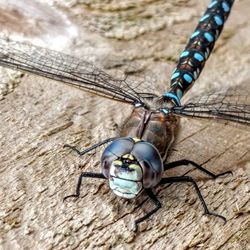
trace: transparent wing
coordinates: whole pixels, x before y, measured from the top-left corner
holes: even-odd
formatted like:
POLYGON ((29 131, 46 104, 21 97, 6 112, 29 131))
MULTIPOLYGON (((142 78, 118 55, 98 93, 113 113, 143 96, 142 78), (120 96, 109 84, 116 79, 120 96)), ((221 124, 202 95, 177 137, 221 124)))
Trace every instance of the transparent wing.
POLYGON ((156 75, 142 64, 137 63, 133 61, 130 61, 121 57, 113 56, 109 56, 101 60, 95 59, 93 63, 94 64, 103 69, 108 73, 113 76, 119 77, 119 79, 126 79, 126 84, 132 88, 136 94, 140 97, 141 100, 146 99, 153 99, 161 94, 159 91, 159 86, 157 86, 157 79, 156 75))
POLYGON ((121 77, 117 78, 112 76, 101 69, 88 62, 59 52, 35 46, 30 44, 11 41, 0 38, 0 65, 3 66, 39 75, 66 83, 92 93, 116 100, 132 104, 137 103, 143 103, 143 99, 155 97, 155 95, 150 92, 143 91, 143 85, 144 81, 131 81, 129 75, 130 74, 125 74, 121 77))
POLYGON ((250 95, 249 88, 247 88, 247 85, 243 85, 241 88, 237 87, 228 89, 227 91, 221 92, 212 92, 208 94, 204 95, 200 97, 193 98, 191 102, 188 102, 182 106, 172 108, 172 112, 179 115, 183 116, 187 116, 197 118, 214 119, 218 121, 228 121, 249 126, 250 126, 250 95))

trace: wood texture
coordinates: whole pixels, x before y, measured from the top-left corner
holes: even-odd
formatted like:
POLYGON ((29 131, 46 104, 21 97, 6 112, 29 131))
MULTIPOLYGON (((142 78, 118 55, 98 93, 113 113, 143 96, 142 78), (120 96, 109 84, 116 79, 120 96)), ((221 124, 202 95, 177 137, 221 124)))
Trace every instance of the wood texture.
MULTIPOLYGON (((243 250, 250 249, 250 133, 246 130, 224 125, 188 119, 181 119, 180 133, 168 159, 170 161, 186 158, 198 162, 211 171, 218 173, 229 170, 233 171, 233 176, 225 176, 214 181, 188 166, 167 172, 166 176, 181 175, 187 172, 196 179, 210 209, 227 217, 228 221, 226 225, 217 218, 204 216, 201 205, 192 187, 185 184, 180 184, 157 188, 156 192, 163 206, 157 213, 139 227, 139 232, 135 233, 131 230, 135 219, 145 214, 152 206, 144 195, 133 201, 128 201, 118 198, 110 191, 106 182, 102 180, 86 180, 82 185, 81 196, 76 202, 74 199, 63 202, 63 197, 74 192, 78 176, 83 171, 99 171, 99 152, 82 159, 62 147, 66 143, 76 145, 82 149, 108 137, 113 136, 118 125, 129 115, 130 107, 88 94, 60 83, 29 75, 25 75, 18 86, 0 102, 0 201, 0 241, 1 249, 221 249, 232 249, 243 250)), ((142 70, 155 72, 158 92, 168 88, 170 76, 179 55, 209 1, 144 1, 130 8, 130 1, 116 2, 104 5, 96 0, 88 5, 75 5, 69 8, 62 4, 57 7, 69 15, 79 29, 79 39, 75 40, 71 48, 64 51, 78 56, 85 55, 87 48, 96 53, 98 57, 118 55, 120 59, 126 58, 130 62, 137 62, 142 70), (88 31, 83 23, 93 19, 98 24, 110 17, 110 32, 105 30, 92 32, 88 31), (119 14, 126 20, 135 21, 124 26, 114 18, 119 14), (147 18, 140 20, 143 15, 147 18)), ((250 8, 248 0, 236 1, 230 17, 220 38, 199 79, 187 97, 207 91, 214 88, 244 84, 249 92, 250 74, 250 23, 249 16, 250 8)))

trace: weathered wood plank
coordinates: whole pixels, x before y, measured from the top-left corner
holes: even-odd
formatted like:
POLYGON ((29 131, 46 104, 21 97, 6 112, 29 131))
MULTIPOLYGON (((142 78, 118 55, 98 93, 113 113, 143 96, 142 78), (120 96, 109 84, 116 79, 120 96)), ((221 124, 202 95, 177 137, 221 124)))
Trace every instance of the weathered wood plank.
MULTIPOLYGON (((61 202, 64 196, 73 192, 80 171, 99 169, 99 153, 82 160, 62 147, 66 143, 76 144, 82 149, 100 140, 114 135, 116 126, 129 114, 130 108, 124 104, 115 105, 112 101, 98 98, 61 84, 38 77, 25 75, 20 84, 15 90, 0 101, 0 143, 1 147, 0 160, 0 244, 3 249, 109 249, 249 249, 250 207, 250 132, 225 125, 182 119, 179 135, 168 160, 169 161, 185 158, 201 163, 208 169, 217 173, 229 170, 233 170, 233 176, 226 176, 214 181, 187 166, 171 171, 165 175, 180 175, 188 171, 197 181, 210 209, 227 216, 228 222, 225 226, 218 218, 203 216, 202 208, 192 187, 182 184, 160 187, 156 191, 163 205, 162 209, 149 220, 140 226, 140 230, 136 235, 131 229, 133 221, 152 207, 147 200, 140 209, 136 207, 146 199, 144 195, 134 201, 125 201, 114 196, 104 181, 88 180, 83 185, 81 198, 76 201, 72 200, 61 202)), ((132 16, 135 23, 125 27, 133 34, 124 29, 119 41, 108 37, 117 38, 122 27, 118 21, 111 18, 112 34, 107 32, 96 33, 86 40, 85 33, 80 29, 79 39, 72 51, 77 54, 85 54, 85 44, 92 48, 104 46, 104 51, 137 62, 152 70, 157 76, 157 84, 160 92, 166 86, 179 54, 196 24, 208 1, 191 1, 144 1, 136 7, 124 9, 117 3, 113 5, 114 12, 105 9, 101 3, 93 2, 86 18, 96 20, 119 13, 123 13, 125 20, 132 16), (149 17, 140 23, 140 12, 149 17), (155 29, 147 27, 155 21, 159 21, 155 29)), ((199 80, 188 96, 220 86, 250 83, 249 67, 250 63, 250 24, 249 17, 250 7, 247 0, 243 0, 236 3, 223 33, 199 80)), ((87 13, 81 5, 64 11, 71 12, 74 22, 80 26, 80 21, 84 22, 83 16, 74 16, 72 13, 80 8, 87 13)))

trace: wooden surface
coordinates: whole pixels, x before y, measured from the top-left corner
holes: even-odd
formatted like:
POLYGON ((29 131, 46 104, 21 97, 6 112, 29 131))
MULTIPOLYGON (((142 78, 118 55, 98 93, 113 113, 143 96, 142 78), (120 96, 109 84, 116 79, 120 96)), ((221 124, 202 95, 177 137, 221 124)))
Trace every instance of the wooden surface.
MULTIPOLYGON (((67 149, 62 149, 65 143, 76 145, 82 149, 115 134, 116 128, 132 110, 127 105, 96 97, 57 82, 30 75, 25 75, 18 86, 0 101, 0 201, 0 249, 169 249, 234 249, 241 250, 250 249, 250 132, 246 130, 212 122, 205 122, 182 118, 178 137, 168 159, 169 162, 185 158, 198 162, 211 171, 218 173, 229 170, 233 171, 233 176, 226 176, 213 181, 190 167, 181 167, 165 174, 169 176, 187 173, 196 179, 210 209, 225 216, 228 220, 226 225, 218 218, 204 216, 201 205, 192 187, 185 184, 179 184, 157 188, 156 193, 162 203, 162 208, 146 222, 141 224, 137 233, 132 232, 133 221, 153 207, 144 194, 136 200, 129 201, 116 197, 109 189, 105 180, 86 180, 81 187, 81 196, 77 201, 70 199, 63 203, 63 197, 74 192, 78 176, 83 171, 99 171, 100 151, 81 160, 67 149)), ((119 56, 120 60, 125 58, 131 63, 137 62, 145 72, 152 71, 156 77, 156 84, 159 93, 168 87, 170 76, 180 53, 209 1, 144 1, 134 7, 129 1, 115 2, 104 5, 96 0, 89 5, 74 5, 70 8, 59 2, 57 8, 64 12, 78 28, 78 39, 74 40, 71 47, 67 47, 63 51, 82 57, 88 51, 100 58, 108 56, 119 56), (99 24, 101 30, 89 31, 90 23, 99 24), (109 29, 104 29, 103 20, 109 20, 109 29), (122 26, 121 20, 131 20, 122 26)), ((230 17, 212 55, 199 79, 187 97, 216 88, 222 89, 226 86, 245 85, 249 93, 250 73, 250 23, 249 18, 250 8, 248 0, 236 1, 230 17)))

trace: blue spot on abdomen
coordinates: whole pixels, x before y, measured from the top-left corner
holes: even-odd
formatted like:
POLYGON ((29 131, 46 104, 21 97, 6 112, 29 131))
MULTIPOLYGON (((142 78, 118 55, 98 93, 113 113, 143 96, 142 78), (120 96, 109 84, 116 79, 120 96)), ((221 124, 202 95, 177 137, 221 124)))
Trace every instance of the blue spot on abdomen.
POLYGON ((192 83, 193 79, 189 74, 185 73, 183 76, 184 78, 189 84, 192 83))
POLYGON ((217 25, 222 25, 223 23, 223 21, 221 17, 217 15, 214 17, 214 19, 217 25))
POLYGON ((200 32, 201 31, 196 31, 192 34, 191 38, 193 38, 197 36, 200 32))
POLYGON ((180 56, 180 57, 184 57, 189 55, 189 51, 183 51, 180 56))
POLYGON ((203 16, 200 20, 200 22, 204 21, 206 19, 211 15, 207 14, 203 16))
POLYGON ((206 32, 205 31, 204 36, 208 42, 213 42, 214 40, 214 38, 210 33, 206 32))
POLYGON ((200 62, 204 60, 204 58, 201 54, 196 52, 194 55, 194 58, 199 61, 200 61, 200 62))
POLYGON ((177 78, 180 74, 179 72, 175 72, 174 75, 173 73, 171 79, 173 79, 177 78))
POLYGON ((213 2, 209 4, 208 8, 210 8, 214 7, 217 3, 217 1, 213 1, 213 2))
POLYGON ((230 8, 229 5, 225 2, 223 2, 222 5, 222 7, 225 12, 229 12, 230 8))

